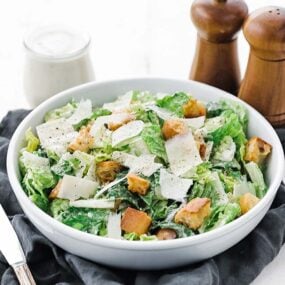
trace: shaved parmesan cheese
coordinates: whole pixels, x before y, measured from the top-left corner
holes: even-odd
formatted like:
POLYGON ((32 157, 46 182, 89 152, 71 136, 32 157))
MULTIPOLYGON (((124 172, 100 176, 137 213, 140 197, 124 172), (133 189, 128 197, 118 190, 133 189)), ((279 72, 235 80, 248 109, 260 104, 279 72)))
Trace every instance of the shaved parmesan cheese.
POLYGON ((96 120, 92 126, 89 133, 94 138, 94 142, 93 147, 97 148, 98 147, 103 147, 105 142, 111 140, 111 136, 112 132, 111 131, 107 129, 106 125, 109 123, 114 123, 114 124, 123 122, 128 120, 131 114, 127 113, 117 113, 119 114, 115 114, 104 116, 102 116, 96 119, 96 120))
POLYGON ((178 135, 166 141, 165 146, 170 166, 171 171, 177 176, 183 175, 192 168, 202 162, 196 143, 191 132, 186 133, 188 134, 178 135))
POLYGON ((103 108, 108 110, 112 112, 116 112, 123 111, 127 109, 131 103, 133 94, 133 91, 131 91, 119 97, 116 101, 109 103, 105 103, 103 106, 103 108))
POLYGON ((108 128, 103 125, 102 125, 95 136, 93 138, 93 147, 96 148, 104 147, 107 144, 111 144, 111 137, 112 133, 108 128))
POLYGON ((22 155, 22 161, 23 163, 26 168, 45 168, 49 167, 49 160, 48 158, 40 157, 36 155, 26 151, 24 151, 22 155))
POLYGON ((78 132, 75 132, 71 124, 67 122, 63 119, 57 119, 59 120, 50 121, 46 123, 40 125, 36 127, 36 130, 42 147, 46 149, 54 151, 56 154, 61 155, 66 152, 68 144, 72 141, 78 136, 78 132))
POLYGON ((66 199, 72 201, 76 200, 80 198, 86 198, 86 199, 92 196, 95 192, 98 186, 98 183, 96 182, 81 178, 68 175, 64 175, 59 190, 57 197, 59 198, 66 199))
POLYGON ((98 117, 95 121, 90 130, 90 135, 94 136, 95 137, 102 126, 109 123, 120 123, 126 121, 130 118, 130 114, 128 113, 116 113, 118 114, 113 114, 105 116, 98 117))
POLYGON ((136 121, 132 121, 122 126, 116 130, 112 133, 112 146, 121 146, 125 144, 129 141, 129 139, 133 138, 139 135, 142 131, 144 127, 144 122, 139 120, 134 120, 136 121))
POLYGON ((113 209, 115 206, 115 201, 113 198, 112 200, 108 199, 89 199, 85 200, 70 201, 70 206, 80 208, 88 208, 105 209, 113 209))
POLYGON ((182 202, 186 196, 188 191, 190 187, 193 183, 193 179, 186 179, 178 177, 173 174, 170 173, 165 169, 164 168, 160 170, 160 192, 163 197, 167 199, 170 199, 182 202))
POLYGON ((205 116, 201 116, 196 118, 180 119, 180 120, 184 122, 188 127, 195 130, 195 129, 199 129, 199 128, 203 127, 203 126, 205 122, 205 116))
POLYGON ((131 172, 142 174, 145 176, 149 177, 150 176, 160 168, 162 167, 162 164, 154 162, 155 156, 156 155, 142 155, 137 157, 133 155, 127 153, 121 152, 117 152, 117 151, 113 153, 112 158, 112 159, 129 168, 131 172))
POLYGON ((109 238, 120 239, 121 239, 121 213, 110 213, 108 218, 107 229, 107 235, 109 238))
POLYGON ((213 143, 214 142, 210 141, 206 143, 206 149, 204 157, 204 161, 208 161, 210 157, 213 147, 213 143))
POLYGON ((146 107, 150 110, 154 111, 157 115, 160 118, 164 120, 168 120, 177 118, 177 115, 176 114, 169 111, 163 108, 161 108, 155 105, 149 105, 151 106, 146 107))
POLYGON ((91 100, 81 100, 78 106, 72 116, 67 119, 67 122, 71 124, 71 125, 76 124, 83 120, 83 119, 88 118, 92 115, 92 104, 91 100))

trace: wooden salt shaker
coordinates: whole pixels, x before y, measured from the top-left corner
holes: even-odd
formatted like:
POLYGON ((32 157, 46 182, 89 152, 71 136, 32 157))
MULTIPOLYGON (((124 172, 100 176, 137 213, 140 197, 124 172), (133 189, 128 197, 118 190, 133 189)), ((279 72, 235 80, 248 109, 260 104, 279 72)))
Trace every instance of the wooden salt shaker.
POLYGON ((246 73, 241 86, 238 96, 250 104, 263 114, 274 126, 285 126, 285 9, 280 7, 272 7, 272 6, 257 10, 250 15, 246 21, 243 28, 244 34, 251 47, 246 73))
POLYGON ((245 19, 248 14, 248 10, 247 6, 243 0, 195 0, 191 8, 191 18, 198 31, 196 51, 189 77, 190 79, 206 83, 227 91, 233 94, 237 94, 240 83, 240 71, 237 52, 237 34, 241 28, 245 19))

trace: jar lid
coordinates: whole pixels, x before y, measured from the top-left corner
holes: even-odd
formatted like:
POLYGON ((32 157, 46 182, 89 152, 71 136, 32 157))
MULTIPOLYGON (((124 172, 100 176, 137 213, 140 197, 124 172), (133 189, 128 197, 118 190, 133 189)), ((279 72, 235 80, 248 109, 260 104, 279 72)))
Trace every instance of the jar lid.
POLYGON ((252 47, 255 54, 261 58, 269 60, 280 60, 285 59, 285 8, 274 6, 269 6, 257 10, 250 14, 244 25, 244 34, 247 40, 252 47))
POLYGON ((193 22, 197 28, 200 36, 205 39, 214 42, 227 42, 231 41, 235 38, 237 33, 241 28, 245 19, 248 14, 248 9, 246 3, 242 0, 195 0, 192 5, 191 10, 191 17, 193 22))
POLYGON ((89 35, 85 32, 80 31, 66 26, 59 26, 54 25, 50 26, 39 27, 27 34, 24 39, 24 47, 30 52, 34 55, 40 57, 48 59, 57 60, 72 58, 81 55, 87 49, 90 44, 90 39, 89 35))

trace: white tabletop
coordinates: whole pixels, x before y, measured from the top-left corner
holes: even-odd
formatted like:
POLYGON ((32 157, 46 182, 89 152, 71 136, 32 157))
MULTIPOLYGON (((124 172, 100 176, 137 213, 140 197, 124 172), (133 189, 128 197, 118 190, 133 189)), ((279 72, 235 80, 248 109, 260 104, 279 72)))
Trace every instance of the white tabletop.
MULTIPOLYGON (((186 0, 142 0, 138 1, 128 0, 64 0, 58 1, 46 0, 4 1, 1 7, 2 12, 0 19, 0 34, 2 38, 0 48, 0 88, 1 92, 0 119, 4 116, 8 110, 19 108, 27 108, 28 105, 23 94, 21 81, 23 61, 22 38, 26 31, 39 25, 52 23, 73 25, 87 30, 91 35, 93 42, 91 53, 95 69, 97 80, 149 75, 179 78, 187 78, 190 66, 195 49, 196 31, 189 18, 189 9, 192 1, 186 0)), ((285 273, 284 269, 285 257, 285 248, 284 246, 278 256, 266 267, 252 284, 257 285, 269 284, 274 285, 285 284, 285 273)), ((248 56, 248 46, 241 33, 239 39, 239 54, 242 72, 244 73, 248 56)), ((275 5, 284 6, 284 0, 247 0, 250 11, 266 5, 275 5)))

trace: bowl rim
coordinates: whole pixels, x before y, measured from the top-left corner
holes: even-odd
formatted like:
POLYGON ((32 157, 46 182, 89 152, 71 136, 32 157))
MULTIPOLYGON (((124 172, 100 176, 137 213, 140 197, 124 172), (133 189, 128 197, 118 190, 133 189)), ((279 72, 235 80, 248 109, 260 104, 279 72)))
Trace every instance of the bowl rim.
POLYGON ((53 231, 59 232, 72 238, 86 243, 115 249, 134 250, 143 250, 145 251, 171 249, 189 246, 199 243, 204 243, 221 237, 229 232, 239 230, 242 225, 255 218, 274 198, 284 175, 285 165, 283 149, 280 141, 275 131, 268 121, 257 111, 245 102, 234 96, 224 91, 209 85, 191 80, 160 77, 133 77, 126 79, 120 79, 89 82, 63 91, 43 102, 30 113, 27 116, 19 125, 12 136, 9 146, 7 156, 7 173, 13 190, 20 204, 25 204, 27 211, 32 216, 36 216, 44 223, 50 225, 53 231), (266 194, 254 208, 237 219, 221 227, 208 232, 193 236, 171 240, 161 241, 132 241, 113 239, 90 234, 77 230, 58 221, 43 211, 34 204, 32 202, 25 193, 17 177, 16 170, 18 167, 18 154, 14 151, 20 142, 20 133, 27 128, 27 123, 32 119, 34 115, 41 112, 44 113, 47 106, 58 101, 62 98, 72 98, 72 94, 78 91, 86 91, 100 85, 121 84, 127 84, 135 81, 142 82, 148 81, 165 83, 170 82, 177 84, 189 84, 189 87, 196 86, 206 89, 210 92, 212 91, 220 93, 220 99, 225 98, 231 99, 244 105, 250 113, 253 113, 262 123, 269 132, 274 142, 276 152, 279 153, 277 163, 280 165, 266 194))

